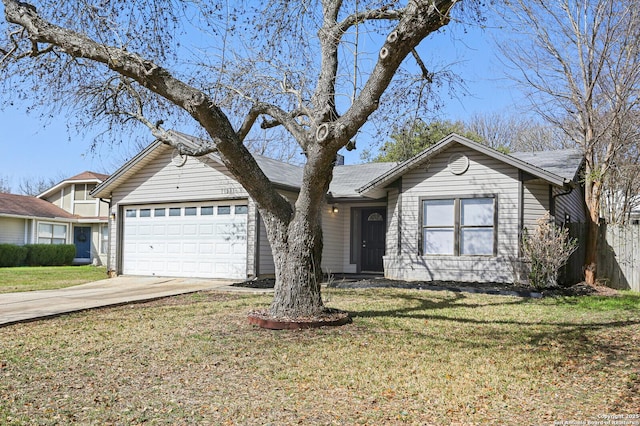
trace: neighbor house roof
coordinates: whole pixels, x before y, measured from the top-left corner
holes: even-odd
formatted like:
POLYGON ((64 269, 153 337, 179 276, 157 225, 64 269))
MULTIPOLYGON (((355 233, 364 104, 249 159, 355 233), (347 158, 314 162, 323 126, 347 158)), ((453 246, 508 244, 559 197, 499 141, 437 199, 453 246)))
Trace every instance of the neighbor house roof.
POLYGON ((71 183, 94 183, 98 184, 102 182, 107 179, 110 175, 89 171, 85 171, 81 173, 69 178, 63 180, 52 187, 46 190, 37 196, 39 198, 43 198, 48 196, 60 189, 61 187, 71 183))
POLYGON ((61 218, 70 219, 75 218, 75 216, 49 202, 36 197, 13 194, 0 193, 0 216, 21 217, 54 218, 61 218))
POLYGON ((359 188, 358 192, 365 195, 388 185, 405 173, 421 165, 426 161, 457 143, 503 162, 549 182, 554 185, 562 187, 571 183, 577 174, 582 162, 577 156, 578 152, 573 150, 550 151, 544 154, 529 155, 533 153, 521 153, 522 158, 516 155, 509 155, 461 136, 454 133, 446 137, 439 142, 411 158, 401 163, 359 188))
POLYGON ((106 180, 109 176, 108 174, 104 174, 90 171, 85 171, 77 175, 64 180, 67 181, 92 181, 97 180, 102 181, 106 180))

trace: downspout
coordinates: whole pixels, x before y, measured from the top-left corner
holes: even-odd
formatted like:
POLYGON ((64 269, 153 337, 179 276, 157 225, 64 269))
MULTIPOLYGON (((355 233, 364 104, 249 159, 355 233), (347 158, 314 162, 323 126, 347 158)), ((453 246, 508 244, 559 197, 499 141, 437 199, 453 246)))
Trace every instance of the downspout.
MULTIPOLYGON (((554 210, 554 215, 555 213, 555 208, 556 198, 568 195, 572 193, 576 186, 571 182, 568 184, 570 185, 568 190, 555 194, 552 195, 553 204, 554 210)), ((565 214, 566 216, 566 211, 565 214)), ((564 222, 564 217, 563 220, 564 222)), ((556 221, 557 223, 557 218, 556 221)))

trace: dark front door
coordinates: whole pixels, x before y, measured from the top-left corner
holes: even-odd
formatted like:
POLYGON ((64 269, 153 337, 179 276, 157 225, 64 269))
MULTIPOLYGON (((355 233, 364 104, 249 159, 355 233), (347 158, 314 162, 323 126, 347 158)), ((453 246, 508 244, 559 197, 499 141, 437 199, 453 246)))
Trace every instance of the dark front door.
POLYGON ((74 244, 76 248, 76 258, 83 259, 90 259, 91 241, 91 227, 74 227, 74 244))
POLYGON ((383 208, 362 209, 361 224, 361 233, 362 237, 361 246, 361 271, 366 272, 383 272, 383 258, 385 250, 386 218, 386 210, 383 208))

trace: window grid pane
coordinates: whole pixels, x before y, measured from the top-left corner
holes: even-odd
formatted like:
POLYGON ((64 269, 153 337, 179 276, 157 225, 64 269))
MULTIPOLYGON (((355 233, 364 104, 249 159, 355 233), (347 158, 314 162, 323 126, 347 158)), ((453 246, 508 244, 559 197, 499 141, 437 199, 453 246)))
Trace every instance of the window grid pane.
POLYGON ((461 212, 461 225, 466 226, 493 226, 494 217, 493 212, 493 199, 489 198, 478 198, 476 199, 462 199, 460 204, 461 212))
POLYGON ((67 229, 66 225, 54 225, 53 228, 53 237, 56 238, 60 238, 64 240, 66 237, 66 229, 67 229))
POLYGON ((424 228, 423 249, 423 254, 435 254, 454 255, 454 228, 424 228))
POLYGON ((38 229, 38 237, 47 238, 51 238, 53 234, 52 224, 39 224, 38 229))
POLYGON ((461 255, 493 255, 493 228, 463 228, 460 232, 460 238, 461 242, 460 247, 461 255))
POLYGON ((440 227, 445 226, 454 226, 454 199, 449 200, 428 200, 424 201, 423 222, 423 226, 436 226, 440 227))

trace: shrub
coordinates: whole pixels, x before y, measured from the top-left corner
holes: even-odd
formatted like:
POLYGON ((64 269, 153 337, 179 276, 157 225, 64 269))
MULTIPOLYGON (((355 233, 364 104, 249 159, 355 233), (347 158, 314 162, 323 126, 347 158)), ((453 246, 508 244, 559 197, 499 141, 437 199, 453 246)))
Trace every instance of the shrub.
POLYGON ((538 289, 557 286, 558 271, 566 264, 570 256, 577 248, 577 240, 573 239, 569 239, 568 229, 559 227, 552 222, 548 213, 537 221, 538 226, 536 232, 530 237, 526 229, 523 238, 523 253, 530 285, 538 289))
POLYGON ((0 244, 0 267, 17 267, 23 265, 26 259, 28 251, 27 247, 10 244, 0 244))
POLYGON ((35 244, 31 245, 25 245, 28 249, 28 253, 25 264, 29 266, 54 266, 71 265, 76 253, 76 249, 74 245, 70 244, 35 244))

